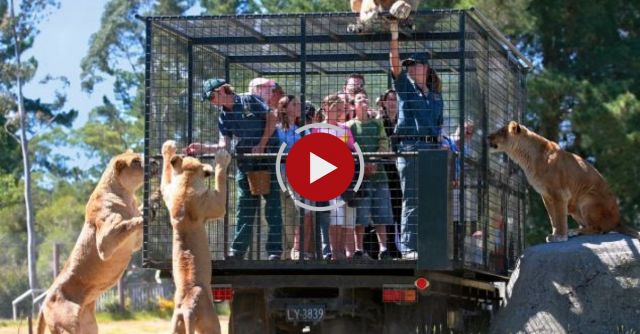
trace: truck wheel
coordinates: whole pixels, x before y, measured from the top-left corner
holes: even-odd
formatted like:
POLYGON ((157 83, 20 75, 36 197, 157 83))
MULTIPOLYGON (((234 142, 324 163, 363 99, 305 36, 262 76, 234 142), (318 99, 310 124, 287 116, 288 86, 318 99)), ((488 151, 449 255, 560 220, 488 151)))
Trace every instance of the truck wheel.
POLYGON ((383 332, 384 334, 407 333, 416 333, 417 324, 416 309, 415 305, 401 305, 388 303, 384 305, 384 319, 383 332))
POLYGON ((264 291, 259 289, 236 289, 231 303, 231 311, 229 323, 229 334, 269 334, 274 333, 271 322, 272 322, 268 315, 265 305, 264 291))
POLYGON ((465 327, 465 332, 474 332, 481 333, 488 332, 490 327, 491 320, 493 315, 493 311, 481 305, 476 304, 474 309, 468 313, 472 314, 471 315, 466 322, 465 327))
POLYGON ((331 319, 327 319, 322 322, 319 327, 319 333, 323 334, 344 333, 354 334, 357 333, 366 333, 367 324, 365 323, 364 319, 347 316, 341 316, 336 318, 331 319))
POLYGON ((419 299, 417 321, 418 325, 419 324, 417 333, 423 334, 429 334, 450 333, 448 328, 447 315, 448 304, 446 298, 435 296, 427 296, 419 299))

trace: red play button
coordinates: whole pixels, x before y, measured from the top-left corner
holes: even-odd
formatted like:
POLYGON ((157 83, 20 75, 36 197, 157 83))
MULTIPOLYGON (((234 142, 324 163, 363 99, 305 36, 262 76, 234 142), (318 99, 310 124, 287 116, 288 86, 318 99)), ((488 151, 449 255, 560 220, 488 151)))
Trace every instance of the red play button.
POLYGON ((305 136, 293 145, 290 150, 286 162, 286 171, 287 179, 293 190, 303 197, 315 201, 327 201, 341 195, 349 186, 353 178, 355 164, 350 150, 344 142, 331 134, 321 133, 315 133, 305 136))

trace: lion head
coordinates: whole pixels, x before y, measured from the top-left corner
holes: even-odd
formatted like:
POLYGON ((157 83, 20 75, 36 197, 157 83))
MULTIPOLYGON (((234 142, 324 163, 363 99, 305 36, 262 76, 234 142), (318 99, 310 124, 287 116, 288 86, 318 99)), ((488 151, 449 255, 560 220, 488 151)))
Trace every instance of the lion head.
POLYGON ((498 152, 504 151, 510 148, 515 142, 514 138, 520 135, 526 131, 526 128, 514 121, 510 121, 509 123, 496 131, 492 133, 487 137, 490 147, 494 150, 498 152))
POLYGON ((197 192, 205 192, 208 188, 206 182, 205 184, 206 179, 213 175, 214 175, 214 168, 209 164, 205 164, 201 162, 196 158, 192 157, 184 157, 176 155, 170 159, 174 177, 182 178, 186 178, 188 186, 197 192))
POLYGON ((132 193, 141 187, 143 183, 144 177, 143 159, 141 155, 129 149, 124 153, 118 155, 112 158, 101 180, 101 183, 114 180, 127 190, 132 193))

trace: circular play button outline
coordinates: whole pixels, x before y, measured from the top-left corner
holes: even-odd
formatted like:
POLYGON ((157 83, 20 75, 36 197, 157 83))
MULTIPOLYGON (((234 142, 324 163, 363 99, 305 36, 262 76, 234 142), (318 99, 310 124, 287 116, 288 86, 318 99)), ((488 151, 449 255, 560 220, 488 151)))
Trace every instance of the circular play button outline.
MULTIPOLYGON (((346 204, 343 200, 339 200, 335 204, 327 206, 315 206, 304 203, 296 196, 297 194, 293 190, 289 191, 284 183, 281 173, 280 164, 281 166, 282 156, 287 145, 286 143, 282 143, 279 149, 276 160, 276 177, 279 185, 282 191, 289 194, 290 197, 294 200, 294 204, 299 207, 312 211, 328 211, 336 209, 346 204)), ((364 157, 358 143, 354 143, 354 147, 360 164, 359 169, 359 173, 357 181, 354 187, 354 192, 358 192, 364 177, 364 157)), ((327 128, 328 129, 332 129, 338 132, 342 129, 338 126, 326 123, 313 123, 311 124, 305 125, 295 130, 295 132, 299 134, 306 130, 327 128)))

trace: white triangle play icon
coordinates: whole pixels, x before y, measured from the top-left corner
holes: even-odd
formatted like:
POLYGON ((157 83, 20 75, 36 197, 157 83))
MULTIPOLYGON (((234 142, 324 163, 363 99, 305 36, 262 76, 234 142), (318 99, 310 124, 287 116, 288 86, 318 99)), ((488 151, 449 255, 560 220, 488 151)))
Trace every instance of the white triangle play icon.
POLYGON ((314 154, 315 153, 310 152, 310 166, 309 164, 310 172, 310 183, 314 183, 314 182, 332 172, 337 169, 337 167, 323 159, 314 154))

